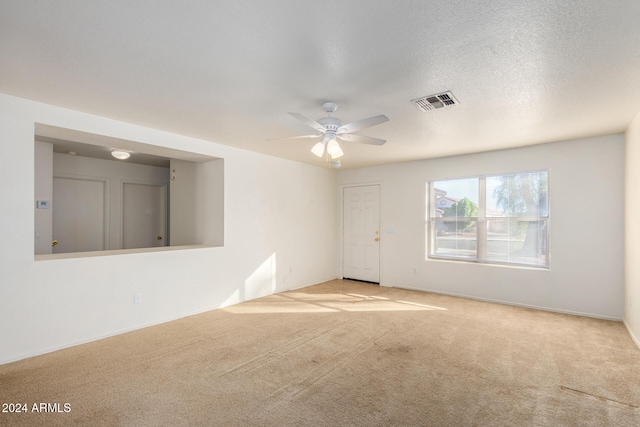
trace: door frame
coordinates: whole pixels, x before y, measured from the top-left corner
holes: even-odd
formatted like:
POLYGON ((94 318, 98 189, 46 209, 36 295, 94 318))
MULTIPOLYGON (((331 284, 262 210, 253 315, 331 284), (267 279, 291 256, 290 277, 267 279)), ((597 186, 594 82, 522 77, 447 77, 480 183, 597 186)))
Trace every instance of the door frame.
MULTIPOLYGON (((340 258, 339 277, 343 279, 344 277, 344 262, 345 258, 344 249, 344 244, 345 240, 344 233, 344 217, 345 213, 344 196, 344 192, 345 188, 372 186, 377 185, 379 188, 379 230, 381 230, 382 218, 382 206, 383 184, 381 181, 374 181, 368 182, 346 184, 342 184, 340 187, 339 203, 340 207, 340 216, 339 220, 340 226, 339 238, 340 248, 340 258)), ((383 247, 384 241, 382 238, 382 234, 380 231, 381 238, 379 246, 379 280, 378 284, 382 286, 383 280, 383 270, 382 266, 383 254, 383 247)), ((374 282, 365 282, 369 284, 374 282)))

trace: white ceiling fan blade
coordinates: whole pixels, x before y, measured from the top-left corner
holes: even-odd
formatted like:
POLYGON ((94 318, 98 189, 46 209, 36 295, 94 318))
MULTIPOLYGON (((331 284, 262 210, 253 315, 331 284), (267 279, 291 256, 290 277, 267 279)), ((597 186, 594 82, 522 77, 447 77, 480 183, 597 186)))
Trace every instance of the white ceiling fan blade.
POLYGON ((267 141, 287 140, 294 139, 305 139, 318 138, 322 137, 322 133, 317 135, 306 135, 300 136, 284 137, 280 137, 267 139, 267 141))
POLYGON ((319 132, 323 133, 327 130, 324 126, 319 123, 308 118, 298 113, 294 113, 290 112, 289 114, 296 118, 307 125, 308 126, 314 129, 319 132))
POLYGON ((388 116, 383 115, 375 116, 355 121, 340 127, 337 131, 338 134, 349 133, 357 131, 366 128, 378 125, 385 122, 389 120, 388 116))
POLYGON ((384 140, 367 136, 351 134, 343 134, 336 136, 340 139, 346 141, 361 143, 372 145, 382 145, 386 143, 386 140, 384 140))

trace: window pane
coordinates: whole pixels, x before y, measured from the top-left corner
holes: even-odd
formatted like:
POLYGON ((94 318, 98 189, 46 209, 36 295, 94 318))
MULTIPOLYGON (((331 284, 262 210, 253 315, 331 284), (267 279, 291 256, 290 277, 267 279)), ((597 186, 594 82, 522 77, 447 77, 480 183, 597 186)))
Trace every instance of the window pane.
POLYGON ((434 245, 432 255, 451 256, 466 258, 476 258, 477 250, 477 237, 476 222, 474 221, 461 221, 455 218, 450 219, 445 219, 432 222, 436 231, 434 237, 434 245), (470 222, 474 225, 467 226, 470 222))
POLYGON ((486 177, 486 217, 537 216, 548 217, 548 172, 535 172, 522 174, 486 177))
POLYGON ((526 221, 520 220, 498 219, 487 219, 487 250, 486 259, 489 261, 494 261, 535 265, 546 265, 547 238, 547 220, 532 220, 526 221))
POLYGON ((435 201, 435 208, 441 215, 437 216, 454 216, 457 211, 458 216, 477 216, 477 214, 473 215, 464 215, 463 211, 454 207, 458 203, 465 198, 477 206, 479 201, 478 178, 440 181, 433 182, 435 201), (443 215, 443 210, 448 212, 448 215, 443 215))
POLYGON ((432 222, 433 244, 431 254, 436 255, 457 257, 467 259, 477 259, 477 224, 479 191, 479 178, 466 179, 439 181, 433 183, 434 222, 432 222))

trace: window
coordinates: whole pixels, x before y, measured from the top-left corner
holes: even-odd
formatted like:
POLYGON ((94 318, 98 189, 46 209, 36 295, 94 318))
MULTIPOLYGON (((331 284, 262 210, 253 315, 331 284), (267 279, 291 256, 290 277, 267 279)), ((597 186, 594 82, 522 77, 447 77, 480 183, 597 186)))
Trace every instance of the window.
POLYGON ((508 175, 499 175, 437 181, 429 181, 428 190, 427 226, 428 234, 428 257, 490 263, 510 264, 540 267, 548 267, 549 263, 548 232, 549 228, 548 171, 539 171, 508 175))

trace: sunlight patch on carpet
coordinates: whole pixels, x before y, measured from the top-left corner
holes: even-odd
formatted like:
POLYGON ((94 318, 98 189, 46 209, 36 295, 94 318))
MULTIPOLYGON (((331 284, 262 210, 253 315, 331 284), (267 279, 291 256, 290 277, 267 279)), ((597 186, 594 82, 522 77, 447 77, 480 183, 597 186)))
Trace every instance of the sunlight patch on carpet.
POLYGON ((287 313, 317 313, 343 311, 351 312, 384 311, 420 311, 447 310, 446 308, 434 306, 403 300, 394 300, 384 297, 363 295, 350 293, 337 295, 333 294, 316 294, 288 292, 261 298, 223 309, 231 313, 244 314, 287 313))

